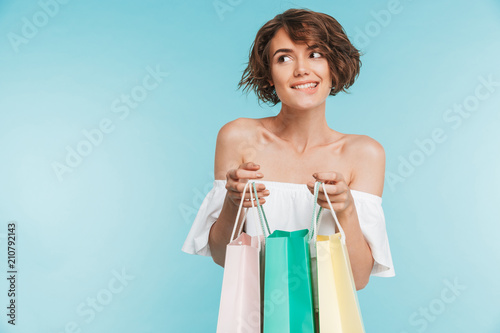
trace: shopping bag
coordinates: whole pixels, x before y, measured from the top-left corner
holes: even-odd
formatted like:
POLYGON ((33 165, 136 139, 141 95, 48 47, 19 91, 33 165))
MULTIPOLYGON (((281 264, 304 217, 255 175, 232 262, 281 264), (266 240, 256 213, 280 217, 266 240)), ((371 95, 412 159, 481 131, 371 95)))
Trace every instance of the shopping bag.
POLYGON ((276 230, 266 238, 265 255, 265 264, 263 316, 264 333, 315 333, 313 306, 311 273, 310 268, 309 229, 303 229, 297 231, 287 232, 289 231, 276 230))
MULTIPOLYGON (((261 333, 261 295, 260 252, 263 246, 264 236, 250 236, 242 231, 248 209, 245 210, 245 214, 237 235, 235 234, 243 204, 243 199, 240 204, 230 240, 226 248, 226 253, 218 320, 217 329, 217 333, 261 333)), ((243 197, 251 183, 247 182, 243 191, 243 197)), ((252 191, 250 190, 252 205, 254 209, 252 191)))
MULTIPOLYGON (((346 236, 338 220, 328 196, 326 196, 330 209, 332 215, 338 228, 339 232, 333 235, 317 235, 317 230, 319 230, 319 220, 313 223, 316 240, 317 262, 318 295, 319 299, 319 331, 325 333, 363 333, 365 332, 358 300, 357 293, 347 250, 346 243, 346 236)), ((317 197, 319 189, 319 185, 322 184, 323 190, 326 195, 325 183, 315 182, 315 190, 314 207, 316 207, 317 197)), ((313 219, 315 216, 315 209, 313 209, 313 219)))

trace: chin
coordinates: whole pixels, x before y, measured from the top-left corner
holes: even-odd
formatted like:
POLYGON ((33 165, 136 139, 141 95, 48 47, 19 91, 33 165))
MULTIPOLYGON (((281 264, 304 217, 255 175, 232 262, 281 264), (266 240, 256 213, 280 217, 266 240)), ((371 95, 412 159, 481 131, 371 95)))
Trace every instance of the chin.
POLYGON ((306 110, 315 108, 323 104, 325 102, 323 101, 319 103, 317 102, 313 102, 307 103, 301 102, 283 103, 282 101, 282 104, 286 104, 286 105, 295 109, 306 110))

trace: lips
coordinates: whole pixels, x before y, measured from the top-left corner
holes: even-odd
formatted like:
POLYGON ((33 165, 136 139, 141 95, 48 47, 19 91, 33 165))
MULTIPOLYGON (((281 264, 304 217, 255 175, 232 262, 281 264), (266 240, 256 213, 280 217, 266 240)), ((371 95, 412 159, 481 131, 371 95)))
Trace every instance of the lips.
POLYGON ((299 93, 311 94, 311 95, 317 92, 318 91, 319 83, 319 82, 314 81, 310 81, 310 82, 303 84, 294 84, 291 88, 299 93), (302 88, 297 88, 300 87, 302 88))
POLYGON ((320 83, 316 81, 301 81, 296 83, 295 83, 290 87, 293 89, 309 89, 317 87, 317 85, 320 83))

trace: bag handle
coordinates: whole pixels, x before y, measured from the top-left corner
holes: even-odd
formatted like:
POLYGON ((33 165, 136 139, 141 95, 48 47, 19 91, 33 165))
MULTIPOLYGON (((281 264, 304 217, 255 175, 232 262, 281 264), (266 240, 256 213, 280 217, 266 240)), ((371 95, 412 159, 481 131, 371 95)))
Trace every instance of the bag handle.
POLYGON ((264 224, 268 233, 268 237, 271 234, 268 222, 263 208, 262 205, 260 205, 256 187, 255 182, 253 182, 253 189, 254 189, 257 206, 258 207, 259 219, 261 223, 261 226, 263 233, 264 236, 267 237, 264 230, 265 230, 264 226, 264 224), (262 215, 265 218, 263 219, 262 220, 262 215))
MULTIPOLYGON (((235 237, 236 228, 238 224, 239 219, 242 207, 243 207, 244 196, 248 186, 252 183, 248 182, 247 182, 243 190, 242 195, 242 199, 239 206, 238 211, 231 235, 230 242, 234 241, 235 237)), ((237 234, 236 238, 242 233, 243 227, 246 221, 246 217, 248 210, 248 208, 246 208, 244 217, 237 234)), ((250 199, 252 206, 252 208, 256 208, 253 201, 252 191, 250 189, 249 193, 251 198, 250 199)), ((257 222, 256 224, 256 230, 260 229, 259 228, 259 224, 257 222)), ((260 249, 260 237, 258 237, 259 247, 260 249)), ((255 184, 253 181, 253 185, 255 189, 255 184)), ((263 228, 262 230, 262 231, 265 236, 263 228)), ((266 222, 267 224, 267 219, 266 222)))
MULTIPOLYGON (((244 197, 246 191, 249 184, 248 182, 247 182, 244 187, 240 203, 235 221, 230 239, 230 243, 231 242, 236 238, 234 238, 236 229, 239 219, 242 207, 243 207, 244 197)), ((245 210, 245 214, 239 232, 237 236, 239 236, 239 233, 241 233, 242 227, 245 221, 247 210, 245 210)))
POLYGON ((315 182, 314 187, 313 211, 312 213, 310 233, 309 234, 309 241, 316 238, 317 234, 317 229, 319 229, 319 225, 316 225, 319 223, 321 212, 322 214, 323 207, 319 208, 317 216, 315 215, 316 211, 316 204, 318 196, 320 182, 315 182))
POLYGON ((322 182, 315 182, 315 187, 314 189, 315 195, 313 213, 313 237, 317 237, 317 231, 319 228, 320 223, 319 216, 321 212, 322 208, 321 206, 318 214, 316 218, 316 220, 314 220, 315 215, 314 214, 319 190, 319 186, 317 188, 317 184, 321 186, 323 187, 323 191, 325 194, 328 203, 330 208, 330 211, 334 219, 339 231, 341 235, 340 239, 343 244, 347 243, 346 242, 346 238, 345 233, 342 227, 339 222, 328 195, 327 194, 326 188, 324 183, 322 182))

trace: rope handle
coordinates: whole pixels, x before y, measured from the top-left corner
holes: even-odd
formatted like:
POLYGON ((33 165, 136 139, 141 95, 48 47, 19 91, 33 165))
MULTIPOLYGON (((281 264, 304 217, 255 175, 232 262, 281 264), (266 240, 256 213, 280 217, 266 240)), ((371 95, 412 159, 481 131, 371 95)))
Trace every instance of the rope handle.
POLYGON ((263 208, 262 205, 260 205, 256 187, 255 182, 253 182, 253 188, 255 192, 255 196, 258 209, 259 217, 260 223, 261 221, 261 226, 263 233, 264 236, 267 237, 265 231, 265 229, 266 229, 268 234, 267 235, 269 236, 271 234, 268 222, 263 208), (265 226, 266 228, 263 227, 265 226), (263 215, 263 219, 262 217, 263 215))
MULTIPOLYGON (((269 233, 269 228, 265 214, 263 208, 258 201, 257 190, 254 182, 247 182, 243 190, 242 195, 242 199, 239 206, 238 211, 231 236, 230 241, 231 243, 235 239, 235 235, 236 229, 243 204, 245 193, 248 186, 253 184, 253 187, 255 191, 255 196, 257 204, 257 207, 254 204, 253 197, 251 189, 249 190, 250 196, 250 200, 253 208, 257 208, 258 211, 258 216, 261 223, 260 227, 264 236, 265 236, 264 225, 260 210, 264 216, 265 222, 269 233)), ((242 233, 243 227, 246 221, 246 217, 248 210, 246 207, 244 217, 237 234, 236 238, 242 233)), ((259 230, 259 225, 256 221, 256 230, 259 230)), ((259 244, 260 249, 260 237, 258 238, 259 244)))
POLYGON ((328 195, 326 189, 324 182, 315 182, 315 186, 314 191, 315 193, 313 213, 313 222, 312 220, 313 228, 313 234, 310 240, 317 235, 317 230, 319 230, 320 223, 319 216, 321 212, 322 208, 321 206, 319 212, 317 216, 314 220, 315 214, 315 209, 317 201, 317 198, 319 190, 319 186, 322 186, 325 195, 330 208, 330 211, 334 219, 339 231, 341 235, 340 241, 344 244, 346 243, 346 238, 344 230, 339 222, 328 195))
POLYGON ((311 226, 309 234, 309 241, 316 238, 319 221, 320 214, 322 213, 323 207, 320 207, 316 216, 315 212, 316 214, 316 204, 318 196, 319 188, 319 182, 315 182, 314 188, 314 192, 313 209, 311 220, 311 226))
MULTIPOLYGON (((249 184, 251 183, 247 182, 244 187, 241 199, 236 218, 233 228, 230 240, 231 243, 235 238, 234 238, 237 225, 238 224, 240 215, 244 200, 245 193, 249 184)), ((237 236, 241 233, 246 216, 248 210, 246 208, 242 223, 237 236)))

